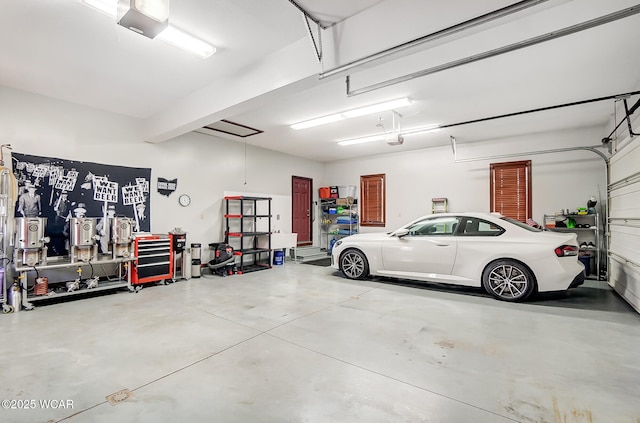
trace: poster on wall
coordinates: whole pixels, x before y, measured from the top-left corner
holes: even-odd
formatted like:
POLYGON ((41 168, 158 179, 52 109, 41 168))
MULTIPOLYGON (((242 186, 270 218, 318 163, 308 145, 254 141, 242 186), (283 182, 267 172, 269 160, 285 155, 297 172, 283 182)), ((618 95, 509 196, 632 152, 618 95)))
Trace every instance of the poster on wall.
POLYGON ((149 207, 149 183, 151 176, 151 168, 136 168, 29 155, 13 152, 12 157, 12 168, 18 183, 18 199, 15 205, 15 217, 42 217, 47 218, 45 234, 51 238, 47 255, 55 256, 68 254, 66 243, 68 236, 69 219, 73 217, 94 217, 101 220, 110 210, 110 215, 131 217, 136 223, 136 231, 150 232, 149 207))

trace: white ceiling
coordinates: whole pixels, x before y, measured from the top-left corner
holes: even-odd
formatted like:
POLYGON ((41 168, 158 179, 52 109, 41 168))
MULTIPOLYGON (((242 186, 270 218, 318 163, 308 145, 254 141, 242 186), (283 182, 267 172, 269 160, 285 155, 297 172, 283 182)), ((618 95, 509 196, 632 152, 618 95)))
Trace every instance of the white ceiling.
MULTIPOLYGON (((290 130, 289 124, 359 106, 409 96, 414 104, 399 111, 403 129, 431 124, 450 125, 471 120, 640 90, 640 14, 558 39, 352 97, 346 96, 345 77, 349 73, 353 89, 443 64, 592 19, 636 4, 626 0, 549 0, 524 12, 474 30, 411 50, 387 60, 321 80, 316 75, 337 64, 362 57, 516 2, 503 0, 467 1, 423 0, 301 0, 297 3, 324 23, 338 23, 322 32, 324 64, 313 63, 315 52, 302 13, 287 0, 171 0, 171 23, 215 44, 219 52, 204 61, 156 40, 151 40, 116 25, 112 19, 73 0, 0 0, 0 85, 138 118, 143 126, 152 127, 150 133, 178 135, 224 118, 265 131, 245 139, 247 143, 303 157, 326 161, 448 144, 451 135, 461 142, 481 141, 529 133, 602 125, 602 137, 609 134, 604 126, 615 110, 613 100, 467 125, 453 126, 432 134, 407 137, 403 146, 390 146, 383 142, 347 147, 336 146, 336 140, 379 133, 379 119, 390 130, 392 114, 388 112, 298 131, 290 130), (273 89, 244 89, 236 83, 240 78, 273 79, 273 89), (287 47, 302 42, 306 49, 304 55, 283 55, 287 47), (272 58, 268 73, 258 73, 268 58, 272 58), (179 116, 175 122, 163 118, 172 115, 179 116), (230 87, 229 93, 220 93, 220 87, 230 87), (313 72, 302 71, 311 62, 313 72)), ((585 140, 585 145, 599 144, 599 139, 585 140)), ((243 138, 219 135, 243 143, 243 138)), ((153 139, 165 142, 169 135, 153 139)), ((317 42, 317 29, 311 25, 317 42)))

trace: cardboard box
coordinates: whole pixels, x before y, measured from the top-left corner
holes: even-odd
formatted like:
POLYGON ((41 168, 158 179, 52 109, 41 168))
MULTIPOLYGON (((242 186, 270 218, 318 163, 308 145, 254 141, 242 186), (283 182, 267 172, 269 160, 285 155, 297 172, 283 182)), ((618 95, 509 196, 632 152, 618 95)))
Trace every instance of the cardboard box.
POLYGON ((344 198, 338 198, 334 201, 336 201, 336 205, 350 206, 351 205, 355 202, 354 201, 353 197, 348 197, 344 198))

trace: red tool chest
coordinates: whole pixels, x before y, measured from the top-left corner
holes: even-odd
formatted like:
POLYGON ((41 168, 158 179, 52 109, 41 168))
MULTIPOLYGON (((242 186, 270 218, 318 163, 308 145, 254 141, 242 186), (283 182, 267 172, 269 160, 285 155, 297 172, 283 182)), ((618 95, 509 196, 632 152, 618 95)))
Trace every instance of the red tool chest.
POLYGON ((137 235, 134 241, 134 252, 136 259, 133 264, 133 268, 131 278, 131 283, 135 285, 165 280, 173 278, 173 262, 172 239, 167 235, 137 235))

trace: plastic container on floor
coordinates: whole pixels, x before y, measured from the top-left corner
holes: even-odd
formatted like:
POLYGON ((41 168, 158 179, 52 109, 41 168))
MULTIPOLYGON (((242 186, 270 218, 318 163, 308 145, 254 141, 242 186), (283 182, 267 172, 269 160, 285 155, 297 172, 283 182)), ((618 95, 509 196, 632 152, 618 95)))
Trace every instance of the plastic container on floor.
POLYGON ((590 275, 590 266, 591 256, 579 256, 578 259, 584 266, 585 268, 585 275, 588 276, 590 275))
POLYGON ((274 255, 273 264, 276 265, 283 265, 284 263, 284 250, 276 250, 274 251, 274 255))

